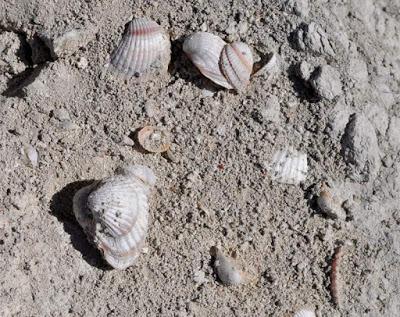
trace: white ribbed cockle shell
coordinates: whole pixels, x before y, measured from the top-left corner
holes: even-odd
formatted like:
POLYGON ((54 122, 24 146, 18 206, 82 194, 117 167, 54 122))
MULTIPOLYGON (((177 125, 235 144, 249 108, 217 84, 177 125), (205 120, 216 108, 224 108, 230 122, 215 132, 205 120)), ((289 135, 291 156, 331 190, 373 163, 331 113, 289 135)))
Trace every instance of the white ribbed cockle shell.
POLYGON ((239 42, 228 44, 219 37, 210 33, 204 32, 199 32, 191 35, 184 41, 183 50, 193 63, 203 75, 222 87, 229 89, 235 89, 242 92, 248 84, 252 70, 253 64, 253 59, 251 51, 247 44, 239 42))
POLYGON ((248 45, 242 42, 237 42, 225 45, 224 49, 222 51, 220 61, 220 67, 222 72, 227 80, 236 90, 240 91, 244 91, 248 84, 250 80, 250 76, 252 72, 253 64, 254 63, 252 53, 248 45))
POLYGON ((148 199, 151 189, 155 183, 154 173, 147 167, 139 165, 133 165, 122 169, 115 175, 96 182, 79 190, 75 195, 73 201, 73 210, 78 222, 84 230, 88 238, 102 253, 106 261, 113 267, 119 269, 124 269, 132 265, 140 253, 144 243, 148 227, 148 199))
POLYGON ((149 70, 151 66, 159 62, 161 68, 167 69, 170 58, 170 41, 168 35, 159 24, 147 18, 137 18, 130 22, 124 35, 117 49, 112 53, 109 65, 109 69, 123 74, 128 77, 139 76, 149 70))

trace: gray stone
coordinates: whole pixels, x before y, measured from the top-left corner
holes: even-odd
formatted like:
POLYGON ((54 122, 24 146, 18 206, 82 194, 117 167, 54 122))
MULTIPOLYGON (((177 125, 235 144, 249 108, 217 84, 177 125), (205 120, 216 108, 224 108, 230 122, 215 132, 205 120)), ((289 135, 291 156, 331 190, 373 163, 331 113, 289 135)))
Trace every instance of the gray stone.
POLYGON ((297 32, 297 44, 300 50, 309 51, 323 55, 335 56, 335 50, 333 41, 329 38, 327 34, 318 24, 312 22, 309 24, 299 28, 297 32))
POLYGON ((297 15, 301 17, 305 17, 308 15, 309 11, 309 1, 307 0, 281 0, 282 4, 284 10, 288 12, 292 12, 297 15))
POLYGON ((396 149, 399 149, 400 147, 400 118, 398 117, 392 117, 390 121, 390 123, 388 131, 388 138, 390 146, 391 146, 396 149))
POLYGON ((334 68, 328 65, 324 65, 326 66, 321 66, 316 69, 312 75, 310 82, 311 86, 312 86, 316 93, 320 98, 325 99, 331 101, 338 96, 342 94, 342 85, 339 72, 334 68))
POLYGON ((374 180, 378 173, 380 166, 380 156, 377 138, 374 128, 368 119, 363 114, 356 114, 351 117, 342 140, 342 153, 349 168, 348 174, 350 178, 358 182, 366 182, 374 180))

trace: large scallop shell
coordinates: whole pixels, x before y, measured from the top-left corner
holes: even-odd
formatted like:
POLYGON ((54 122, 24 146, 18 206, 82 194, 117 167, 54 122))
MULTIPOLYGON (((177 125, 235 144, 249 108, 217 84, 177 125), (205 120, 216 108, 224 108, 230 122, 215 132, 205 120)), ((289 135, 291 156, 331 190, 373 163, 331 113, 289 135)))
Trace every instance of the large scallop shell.
POLYGON ((228 81, 235 89, 239 91, 243 91, 249 83, 252 71, 253 65, 253 58, 252 53, 250 47, 246 44, 242 42, 236 42, 234 43, 225 45, 222 51, 220 58, 220 66, 221 70, 225 77, 228 81))
POLYGON ((291 148, 287 148, 274 154, 272 161, 269 167, 272 179, 280 183, 296 185, 305 180, 307 176, 308 167, 307 162, 307 155, 299 152, 291 148))
POLYGON ((111 56, 109 68, 130 77, 134 75, 137 76, 145 72, 157 61, 164 65, 160 66, 167 68, 170 56, 170 42, 169 37, 162 27, 155 22, 147 18, 138 18, 131 21, 118 47, 111 56))
POLYGON ((202 74, 217 84, 228 89, 232 89, 231 85, 224 76, 221 71, 219 63, 222 50, 226 44, 220 37, 206 32, 199 32, 191 35, 183 42, 183 50, 202 74))
POLYGON ((155 183, 155 177, 153 173, 147 166, 134 165, 122 169, 115 175, 96 182, 79 190, 75 195, 73 201, 73 209, 77 220, 84 230, 88 238, 102 253, 106 261, 113 267, 119 269, 124 269, 133 264, 139 255, 144 243, 148 226, 148 198, 151 188, 155 183))

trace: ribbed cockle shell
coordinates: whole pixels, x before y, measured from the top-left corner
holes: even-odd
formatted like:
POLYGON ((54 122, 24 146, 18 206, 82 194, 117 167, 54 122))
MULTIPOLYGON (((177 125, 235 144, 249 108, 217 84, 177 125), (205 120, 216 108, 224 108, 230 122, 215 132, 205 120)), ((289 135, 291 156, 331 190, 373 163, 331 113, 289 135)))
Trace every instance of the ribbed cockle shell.
POLYGON ((130 22, 124 35, 118 47, 111 56, 109 68, 125 75, 129 77, 134 76, 139 76, 143 73, 149 70, 151 66, 159 62, 158 66, 167 69, 170 57, 170 42, 169 37, 162 27, 155 22, 147 18, 137 18, 130 22))
POLYGON ((124 269, 133 264, 139 255, 144 243, 148 226, 148 198, 151 189, 155 183, 155 177, 153 173, 147 166, 134 165, 122 169, 115 175, 96 182, 79 190, 75 195, 73 201, 73 209, 77 220, 84 230, 88 238, 102 253, 106 261, 113 267, 119 269, 124 269))
POLYGON ((222 51, 226 43, 219 37, 210 33, 204 32, 199 32, 191 35, 183 42, 183 50, 203 75, 222 87, 232 89, 232 85, 227 81, 220 68, 219 62, 222 51))
POLYGON ((220 67, 222 72, 227 80, 236 90, 241 91, 245 90, 246 86, 249 84, 250 76, 252 72, 253 64, 253 58, 252 53, 248 45, 242 42, 236 42, 234 43, 225 45, 222 51, 220 59, 220 67))
POLYGON ((298 311, 292 316, 295 317, 314 317, 316 316, 314 311, 312 310, 307 309, 303 309, 298 311))

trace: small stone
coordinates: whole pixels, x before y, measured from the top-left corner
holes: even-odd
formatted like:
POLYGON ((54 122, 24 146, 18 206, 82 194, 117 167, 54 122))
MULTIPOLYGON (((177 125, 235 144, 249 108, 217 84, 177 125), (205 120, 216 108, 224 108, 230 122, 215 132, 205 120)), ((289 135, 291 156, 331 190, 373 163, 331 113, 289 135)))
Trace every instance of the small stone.
POLYGON ((284 10, 288 12, 292 12, 297 15, 301 17, 305 17, 308 15, 309 11, 309 4, 308 0, 281 0, 284 10))
POLYGON ((75 29, 64 32, 54 34, 45 32, 39 35, 50 50, 50 54, 54 60, 65 57, 71 55, 75 52, 80 48, 86 45, 94 36, 94 32, 93 28, 87 26, 83 29, 75 29))
POLYGON ((345 134, 342 140, 342 154, 349 167, 348 173, 351 179, 360 182, 366 182, 374 180, 380 168, 380 156, 377 138, 374 128, 368 119, 363 114, 353 114, 351 117, 349 122, 346 127, 345 134))
POLYGON ((260 111, 262 117, 264 121, 268 122, 279 123, 281 120, 280 104, 278 96, 272 95, 265 100, 264 106, 260 111))
POLYGON ((129 146, 134 146, 134 141, 129 137, 125 135, 122 138, 121 143, 122 145, 129 146))
POLYGON ((348 73, 350 78, 353 82, 356 87, 363 86, 368 82, 368 71, 366 63, 359 57, 357 58, 352 58, 349 63, 349 68, 348 73))
POLYGON ((334 44, 329 38, 325 31, 317 24, 312 22, 307 25, 302 25, 298 30, 296 35, 297 45, 299 49, 305 51, 309 51, 323 55, 335 56, 334 44))
POLYGON ((326 66, 321 66, 316 69, 312 75, 310 83, 313 88, 318 96, 323 99, 330 101, 334 100, 336 97, 342 94, 342 85, 339 72, 334 68, 328 65, 324 65, 326 66))
POLYGON ((329 135, 334 138, 341 138, 345 130, 347 124, 348 124, 351 113, 348 106, 346 104, 344 100, 339 100, 329 115, 328 127, 329 135))
POLYGON ((29 144, 27 144, 21 148, 21 153, 23 156, 23 158, 26 163, 34 168, 36 168, 38 165, 38 153, 36 149, 31 145, 29 144))
POLYGON ((60 121, 63 121, 70 120, 70 116, 68 112, 64 109, 63 108, 61 109, 55 109, 53 112, 54 118, 60 121))
POLYGON ((229 35, 236 33, 236 29, 235 24, 234 22, 230 22, 228 26, 225 30, 225 33, 229 35))
POLYGON ((22 45, 21 37, 15 33, 11 32, 4 32, 0 34, 0 74, 7 73, 13 75, 23 72, 26 68, 24 57, 21 54, 22 49, 22 45))
POLYGON ((247 22, 245 21, 241 22, 240 22, 238 26, 238 30, 239 34, 243 35, 247 33, 249 27, 247 22))
POLYGON ((200 285, 208 282, 207 278, 205 276, 205 272, 203 271, 196 271, 194 274, 193 280, 198 284, 200 284, 200 285))
POLYGON ((308 63, 304 61, 303 61, 298 65, 297 72, 298 75, 303 81, 308 82, 310 78, 313 71, 314 71, 314 67, 308 63))
POLYGON ((88 60, 84 57, 80 57, 76 63, 77 68, 84 70, 85 69, 88 67, 88 60))

